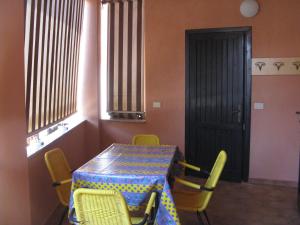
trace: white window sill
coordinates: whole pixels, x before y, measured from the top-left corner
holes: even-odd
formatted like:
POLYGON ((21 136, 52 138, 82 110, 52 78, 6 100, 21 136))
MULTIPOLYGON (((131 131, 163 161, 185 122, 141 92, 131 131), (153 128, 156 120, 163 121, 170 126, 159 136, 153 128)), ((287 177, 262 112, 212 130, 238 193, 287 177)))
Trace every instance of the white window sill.
MULTIPOLYGON (((85 119, 77 113, 76 113, 65 120, 62 122, 68 124, 64 127, 60 127, 56 130, 50 134, 45 136, 40 137, 40 138, 39 142, 33 143, 32 143, 26 147, 27 153, 27 157, 29 157, 33 155, 49 145, 76 127, 85 121, 85 119)), ((39 133, 39 134, 45 131, 46 130, 44 130, 39 133)), ((48 129, 50 128, 45 129, 47 130, 48 129)))
POLYGON ((100 119, 103 121, 119 122, 134 123, 144 123, 147 121, 145 120, 130 119, 100 119))

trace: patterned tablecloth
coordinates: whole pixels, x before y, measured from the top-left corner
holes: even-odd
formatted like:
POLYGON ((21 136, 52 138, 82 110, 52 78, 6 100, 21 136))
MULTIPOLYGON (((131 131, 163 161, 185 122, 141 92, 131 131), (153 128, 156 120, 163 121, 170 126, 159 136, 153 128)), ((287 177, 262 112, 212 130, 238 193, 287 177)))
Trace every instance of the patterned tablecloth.
POLYGON ((73 174, 73 179, 72 190, 69 207, 73 209, 73 192, 78 188, 109 189, 117 189, 122 193, 126 200, 130 210, 137 210, 141 205, 146 204, 149 198, 151 191, 155 190, 160 193, 160 201, 156 219, 156 224, 161 225, 180 224, 172 196, 167 178, 176 152, 176 146, 139 146, 119 144, 113 144, 94 158, 78 169, 73 174))

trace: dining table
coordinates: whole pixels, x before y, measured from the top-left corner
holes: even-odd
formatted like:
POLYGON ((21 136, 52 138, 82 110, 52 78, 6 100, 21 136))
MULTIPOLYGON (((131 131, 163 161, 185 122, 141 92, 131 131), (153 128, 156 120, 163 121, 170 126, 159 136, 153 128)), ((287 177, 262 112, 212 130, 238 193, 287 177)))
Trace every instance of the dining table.
POLYGON ((127 203, 130 211, 138 211, 143 205, 147 204, 149 198, 152 191, 159 193, 159 203, 155 220, 155 224, 160 225, 167 225, 180 224, 176 209, 171 192, 169 178, 172 172, 172 168, 176 157, 177 147, 173 145, 144 146, 114 143, 82 166, 73 172, 72 179, 72 185, 70 198, 69 209, 73 209, 73 194, 76 189, 81 188, 86 188, 108 190, 117 190, 121 192, 127 203))

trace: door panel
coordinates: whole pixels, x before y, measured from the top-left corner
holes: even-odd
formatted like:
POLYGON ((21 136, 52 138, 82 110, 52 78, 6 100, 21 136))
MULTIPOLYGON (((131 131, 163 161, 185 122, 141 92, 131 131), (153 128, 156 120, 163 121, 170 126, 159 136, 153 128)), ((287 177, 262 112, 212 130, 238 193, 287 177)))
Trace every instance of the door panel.
POLYGON ((245 93, 244 89, 245 77, 245 32, 210 32, 202 33, 194 33, 187 35, 188 43, 186 97, 186 157, 188 161, 205 169, 210 170, 220 149, 225 149, 228 155, 228 160, 223 173, 223 178, 228 180, 241 181, 242 177, 242 167, 244 143, 244 125, 245 93))

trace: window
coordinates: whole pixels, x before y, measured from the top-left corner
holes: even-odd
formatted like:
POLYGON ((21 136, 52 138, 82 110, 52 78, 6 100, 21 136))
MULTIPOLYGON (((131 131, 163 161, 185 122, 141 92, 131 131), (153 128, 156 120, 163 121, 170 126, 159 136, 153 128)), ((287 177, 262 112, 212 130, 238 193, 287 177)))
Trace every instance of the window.
POLYGON ((143 0, 102 0, 101 25, 101 85, 101 89, 102 103, 102 110, 105 109, 101 117, 104 118, 108 115, 110 119, 144 119, 144 80, 143 23, 143 0))
POLYGON ((25 72, 26 106, 27 128, 29 134, 42 128, 47 127, 64 119, 76 111, 78 65, 80 40, 84 0, 26 0, 26 7, 25 44, 25 72))

